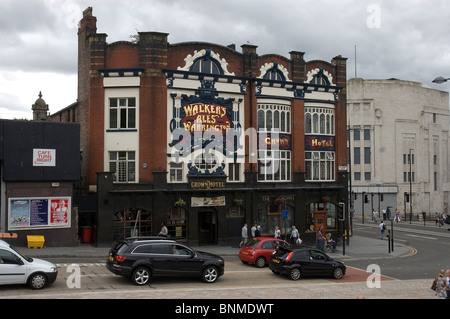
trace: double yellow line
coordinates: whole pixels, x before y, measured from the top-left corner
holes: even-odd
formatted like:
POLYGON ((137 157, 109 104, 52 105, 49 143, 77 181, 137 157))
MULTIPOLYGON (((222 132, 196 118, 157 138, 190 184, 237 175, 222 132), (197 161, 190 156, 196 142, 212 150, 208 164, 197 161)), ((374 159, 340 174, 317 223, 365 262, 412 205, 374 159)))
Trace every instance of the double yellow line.
POLYGON ((403 258, 410 257, 416 255, 418 251, 417 250, 416 248, 410 246, 404 245, 404 246, 409 248, 410 252, 406 254, 399 256, 399 257, 403 258))

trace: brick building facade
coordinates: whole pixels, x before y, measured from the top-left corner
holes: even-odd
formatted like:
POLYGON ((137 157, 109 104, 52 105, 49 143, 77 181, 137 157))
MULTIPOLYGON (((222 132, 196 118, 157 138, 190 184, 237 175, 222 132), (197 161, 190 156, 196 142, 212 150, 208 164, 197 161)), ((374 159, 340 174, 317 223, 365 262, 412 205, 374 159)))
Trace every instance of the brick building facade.
MULTIPOLYGON (((0 167, 2 174, 0 189, 2 195, 0 199, 0 233, 13 234, 15 238, 7 240, 12 244, 20 246, 27 246, 27 235, 37 235, 44 236, 45 246, 75 246, 78 242, 78 208, 73 201, 74 184, 76 185, 80 178, 80 162, 79 143, 80 129, 78 123, 51 123, 44 120, 32 121, 8 120, 0 120, 0 167)), ((40 97, 38 101, 43 101, 40 97)))
POLYGON ((77 103, 53 115, 51 120, 60 121, 75 120, 81 125, 82 181, 79 191, 80 205, 95 197, 98 207, 91 206, 92 219, 96 227, 98 245, 109 244, 112 240, 132 235, 157 235, 162 222, 167 224, 171 237, 195 244, 228 243, 239 241, 242 224, 257 222, 265 235, 272 235, 276 225, 288 236, 293 225, 299 229, 303 239, 313 241, 320 223, 337 236, 347 229, 347 223, 338 219, 338 203, 347 199, 346 104, 346 59, 338 55, 330 61, 304 61, 304 52, 292 51, 289 58, 274 54, 257 55, 257 45, 241 45, 242 53, 233 46, 196 42, 170 44, 166 32, 139 32, 135 41, 107 42, 107 34, 97 32, 96 20, 90 7, 84 11, 78 30, 79 59, 77 103))

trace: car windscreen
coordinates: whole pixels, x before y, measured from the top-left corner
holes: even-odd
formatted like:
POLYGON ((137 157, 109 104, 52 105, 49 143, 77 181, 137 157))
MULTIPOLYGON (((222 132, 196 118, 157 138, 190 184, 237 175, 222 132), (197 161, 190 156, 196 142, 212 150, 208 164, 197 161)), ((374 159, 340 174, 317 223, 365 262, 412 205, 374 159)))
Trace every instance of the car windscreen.
POLYGON ((26 256, 21 254, 15 249, 11 246, 8 247, 16 253, 16 254, 20 256, 24 259, 29 262, 33 262, 33 258, 31 257, 26 256))
POLYGON ((253 238, 251 239, 249 239, 244 245, 244 246, 251 247, 256 247, 260 241, 260 240, 253 238))

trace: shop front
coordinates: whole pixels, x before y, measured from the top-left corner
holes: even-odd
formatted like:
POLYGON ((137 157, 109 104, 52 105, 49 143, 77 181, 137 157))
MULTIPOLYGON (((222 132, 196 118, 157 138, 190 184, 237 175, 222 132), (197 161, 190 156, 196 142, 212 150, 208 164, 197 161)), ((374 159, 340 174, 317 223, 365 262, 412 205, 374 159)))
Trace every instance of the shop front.
MULTIPOLYGON (((246 222, 249 230, 254 223, 260 226, 262 235, 273 237, 277 225, 281 230, 283 239, 289 240, 293 225, 297 228, 305 244, 314 244, 318 227, 323 226, 324 234, 331 233, 334 238, 341 236, 346 226, 337 216, 337 206, 341 198, 345 198, 346 188, 335 184, 327 189, 311 188, 304 184, 298 185, 290 184, 284 188, 274 187, 269 184, 253 188, 252 185, 221 183, 219 179, 193 179, 175 191, 170 189, 125 190, 107 178, 102 178, 103 185, 99 186, 99 207, 98 244, 105 242, 109 245, 112 241, 132 236, 157 236, 160 231, 162 222, 166 225, 170 238, 196 246, 207 245, 226 245, 237 246, 241 238, 241 229, 246 222)), ((109 177, 109 173, 100 173, 109 177)))

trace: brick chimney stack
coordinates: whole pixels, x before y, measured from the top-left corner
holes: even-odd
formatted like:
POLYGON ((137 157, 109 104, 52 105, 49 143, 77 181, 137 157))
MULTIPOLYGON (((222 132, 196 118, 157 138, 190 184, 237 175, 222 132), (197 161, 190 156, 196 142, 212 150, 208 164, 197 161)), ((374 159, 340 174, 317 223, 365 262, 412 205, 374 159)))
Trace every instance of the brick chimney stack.
POLYGON ((96 27, 97 18, 92 15, 92 11, 93 11, 92 7, 89 7, 83 11, 83 17, 81 21, 80 21, 78 33, 79 35, 86 31, 86 35, 88 36, 92 33, 96 33, 97 28, 96 27))

